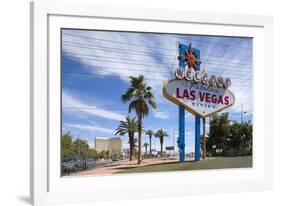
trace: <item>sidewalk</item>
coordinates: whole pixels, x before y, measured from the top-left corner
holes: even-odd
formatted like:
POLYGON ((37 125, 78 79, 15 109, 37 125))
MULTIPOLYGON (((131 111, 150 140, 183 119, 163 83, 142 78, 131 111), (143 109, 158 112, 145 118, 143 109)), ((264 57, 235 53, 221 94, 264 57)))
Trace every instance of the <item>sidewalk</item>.
POLYGON ((127 169, 132 168, 141 167, 149 165, 157 164, 161 163, 178 162, 178 158, 174 158, 166 158, 148 159, 144 159, 140 165, 137 164, 137 160, 130 161, 128 160, 122 160, 109 165, 104 166, 102 167, 89 170, 81 172, 71 174, 68 176, 82 176, 97 175, 101 175, 112 174, 118 171, 126 170, 127 169))

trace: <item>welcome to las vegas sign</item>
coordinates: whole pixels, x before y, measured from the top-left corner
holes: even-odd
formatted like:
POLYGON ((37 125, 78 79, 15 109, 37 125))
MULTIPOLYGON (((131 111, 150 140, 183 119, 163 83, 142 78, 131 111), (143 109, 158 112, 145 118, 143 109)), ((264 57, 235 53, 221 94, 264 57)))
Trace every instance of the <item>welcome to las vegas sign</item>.
POLYGON ((228 89, 231 85, 231 81, 229 78, 223 79, 221 76, 217 77, 214 75, 209 76, 205 70, 195 71, 192 69, 185 70, 177 69, 175 75, 175 79, 164 81, 163 89, 162 90, 164 97, 175 104, 183 106, 186 110, 194 114, 198 115, 202 117, 206 117, 223 110, 231 106, 235 103, 235 97, 233 93, 228 89))

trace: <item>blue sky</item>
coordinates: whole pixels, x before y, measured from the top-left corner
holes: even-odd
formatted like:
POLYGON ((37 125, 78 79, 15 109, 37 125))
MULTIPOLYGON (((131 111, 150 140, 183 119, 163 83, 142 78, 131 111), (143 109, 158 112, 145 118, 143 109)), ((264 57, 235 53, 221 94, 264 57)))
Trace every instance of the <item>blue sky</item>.
MULTIPOLYGON (((70 131, 75 138, 80 137, 88 140, 90 146, 94 146, 94 137, 114 137, 114 131, 122 119, 128 115, 128 104, 122 103, 120 97, 130 85, 128 75, 136 76, 140 74, 144 74, 147 84, 151 86, 158 106, 156 110, 151 109, 149 116, 145 117, 144 122, 145 129, 155 129, 163 128, 171 135, 163 141, 165 146, 172 146, 174 137, 178 132, 178 106, 173 104, 164 98, 161 92, 163 80, 174 78, 174 72, 178 65, 177 54, 177 42, 188 44, 192 42, 193 47, 201 50, 201 67, 209 73, 231 78, 232 84, 230 90, 234 92, 236 99, 235 105, 225 110, 230 113, 230 119, 240 121, 241 115, 241 105, 243 105, 243 111, 247 112, 242 116, 244 121, 252 120, 252 38, 247 38, 189 35, 156 34, 150 33, 116 32, 63 29, 62 34, 62 132, 70 131)), ((194 116, 186 111, 186 153, 194 152, 194 116)), ((153 138, 152 148, 160 149, 159 139, 153 138)), ((128 148, 128 137, 123 136, 123 147, 128 148)), ((143 143, 148 141, 148 137, 143 136, 143 143)), ((209 121, 207 118, 207 133, 209 121)))

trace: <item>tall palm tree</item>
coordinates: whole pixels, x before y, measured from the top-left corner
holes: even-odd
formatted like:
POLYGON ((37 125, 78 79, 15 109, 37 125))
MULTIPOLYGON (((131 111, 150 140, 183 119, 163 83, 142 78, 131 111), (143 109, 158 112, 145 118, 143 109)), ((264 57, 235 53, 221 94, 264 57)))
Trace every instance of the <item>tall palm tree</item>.
POLYGON ((155 137, 158 137, 160 141, 161 149, 161 156, 162 158, 163 148, 164 137, 168 137, 169 136, 168 133, 161 128, 162 129, 157 130, 155 134, 155 137))
POLYGON ((115 135, 119 135, 124 136, 122 135, 128 134, 129 139, 130 153, 129 159, 130 161, 134 159, 134 133, 137 132, 138 126, 138 122, 137 122, 135 117, 133 118, 132 118, 129 116, 127 116, 125 120, 126 121, 120 121, 120 123, 116 130, 115 131, 115 135))
POLYGON ((144 148, 145 146, 145 154, 147 154, 147 148, 149 145, 146 141, 143 145, 144 148))
POLYGON ((144 77, 143 75, 139 75, 138 77, 129 76, 131 85, 127 90, 121 97, 121 98, 124 103, 130 101, 129 108, 128 107, 129 113, 133 110, 135 110, 138 118, 138 164, 141 164, 141 157, 142 141, 141 137, 142 133, 142 119, 149 114, 149 104, 152 108, 156 108, 156 104, 154 100, 154 96, 151 91, 152 87, 148 86, 145 82, 144 77))
POLYGON ((149 136, 149 155, 151 158, 151 141, 153 134, 154 136, 154 131, 150 129, 149 129, 147 130, 146 130, 145 134, 149 136))

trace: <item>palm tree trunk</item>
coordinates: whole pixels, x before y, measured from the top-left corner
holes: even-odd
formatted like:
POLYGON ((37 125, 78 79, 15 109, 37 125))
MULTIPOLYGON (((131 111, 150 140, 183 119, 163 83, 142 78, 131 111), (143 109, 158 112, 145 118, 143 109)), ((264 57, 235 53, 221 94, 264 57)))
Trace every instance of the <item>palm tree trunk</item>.
POLYGON ((149 136, 149 142, 150 140, 149 146, 150 154, 149 155, 151 159, 151 136, 149 136))
POLYGON ((163 143, 161 143, 161 156, 162 158, 163 148, 163 143))
POLYGON ((141 156, 142 154, 141 149, 142 151, 142 142, 141 138, 142 130, 142 117, 140 113, 138 115, 138 164, 141 164, 142 160, 141 156))
POLYGON ((129 161, 132 161, 134 158, 134 140, 133 139, 135 138, 130 138, 129 142, 130 140, 130 154, 129 161))

